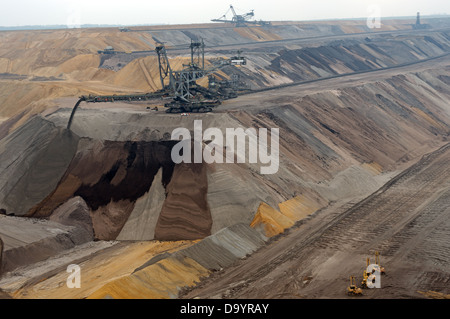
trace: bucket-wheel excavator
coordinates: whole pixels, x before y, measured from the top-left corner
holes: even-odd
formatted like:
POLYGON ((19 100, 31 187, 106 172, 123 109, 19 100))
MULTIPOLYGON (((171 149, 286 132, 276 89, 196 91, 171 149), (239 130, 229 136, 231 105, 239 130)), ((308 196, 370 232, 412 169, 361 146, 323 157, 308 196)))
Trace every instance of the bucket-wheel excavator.
POLYGON ((268 21, 265 21, 261 20, 257 21, 255 20, 251 20, 254 16, 254 10, 252 10, 244 14, 238 15, 232 5, 230 5, 230 7, 226 13, 224 15, 217 19, 213 19, 210 21, 217 22, 233 23, 236 27, 245 27, 249 25, 269 26, 272 24, 268 21), (227 19, 227 15, 231 10, 232 16, 231 20, 227 19))
POLYGON ((205 68, 204 47, 203 41, 191 41, 190 48, 191 52, 190 57, 190 64, 184 65, 184 69, 176 71, 172 70, 166 51, 166 47, 162 44, 156 47, 156 51, 158 55, 159 68, 161 84, 164 90, 172 92, 173 96, 173 100, 165 105, 167 108, 166 112, 171 113, 198 112, 202 113, 212 111, 212 108, 221 104, 221 98, 225 97, 220 95, 217 91, 210 90, 197 84, 196 81, 209 75, 221 68, 228 65, 246 65, 246 57, 242 57, 238 51, 238 55, 227 59, 221 59, 212 63, 212 66, 207 69, 205 68))
POLYGON ((246 58, 241 56, 240 50, 236 56, 226 59, 222 58, 212 63, 211 67, 205 70, 204 42, 191 40, 190 49, 190 63, 180 70, 174 71, 171 66, 168 58, 165 45, 161 43, 155 48, 156 53, 158 57, 160 79, 162 88, 158 91, 142 94, 116 95, 89 95, 81 96, 73 108, 66 129, 70 129, 75 113, 81 102, 93 103, 100 102, 131 101, 144 101, 162 97, 171 98, 171 102, 165 104, 167 113, 201 112, 210 112, 216 106, 221 105, 221 99, 236 97, 236 93, 230 92, 229 86, 226 90, 227 94, 223 94, 221 90, 204 88, 195 82, 204 77, 209 76, 222 67, 231 65, 240 66, 246 64, 246 58))

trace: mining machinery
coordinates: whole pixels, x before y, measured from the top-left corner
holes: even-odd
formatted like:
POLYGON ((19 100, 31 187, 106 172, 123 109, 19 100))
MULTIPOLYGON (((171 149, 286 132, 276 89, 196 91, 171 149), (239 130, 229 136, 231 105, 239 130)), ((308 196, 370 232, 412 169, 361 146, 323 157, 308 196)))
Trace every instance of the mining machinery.
POLYGON ((366 267, 363 272, 363 278, 361 283, 361 287, 364 288, 368 288, 368 279, 370 275, 370 274, 367 270, 370 263, 370 259, 368 257, 366 260, 366 267))
POLYGON ((213 19, 210 21, 217 22, 233 23, 236 27, 245 27, 245 26, 253 24, 254 25, 267 26, 271 25, 271 23, 267 21, 259 20, 261 21, 251 20, 254 16, 254 9, 249 12, 242 15, 238 15, 232 5, 230 5, 230 7, 228 11, 221 17, 217 19, 213 19), (233 16, 230 21, 226 16, 231 10, 233 16))
POLYGON ((174 71, 171 66, 168 58, 166 49, 164 44, 159 44, 155 49, 158 56, 160 79, 163 90, 171 92, 173 98, 171 102, 165 104, 167 113, 176 113, 193 112, 197 113, 210 112, 215 107, 221 104, 221 98, 225 99, 237 96, 230 94, 225 96, 213 90, 205 88, 197 84, 196 81, 209 75, 221 68, 228 65, 246 65, 246 60, 238 51, 238 55, 227 59, 220 59, 212 63, 212 66, 207 69, 205 67, 204 50, 205 46, 203 41, 197 41, 191 40, 190 49, 190 61, 182 70, 174 71))
POLYGON ((419 30, 422 29, 427 29, 431 27, 427 24, 423 24, 421 23, 421 19, 420 12, 417 12, 416 21, 416 23, 412 25, 413 29, 419 30))
POLYGON ((368 281, 370 276, 377 270, 379 271, 380 275, 385 275, 385 268, 381 266, 380 261, 380 255, 379 251, 376 251, 375 254, 375 264, 377 268, 374 268, 370 274, 367 270, 370 264, 370 258, 367 258, 366 261, 366 267, 363 272, 363 279, 361 283, 361 287, 364 288, 368 288, 368 281))
POLYGON ((208 75, 208 89, 216 94, 219 98, 224 99, 228 99, 237 97, 238 92, 244 92, 250 90, 248 84, 241 80, 241 76, 238 74, 232 74, 229 79, 222 80, 218 80, 215 75, 208 75))
POLYGON ((379 268, 380 272, 381 275, 385 275, 386 274, 385 269, 382 265, 381 267, 380 256, 380 255, 379 251, 376 251, 375 254, 375 260, 377 261, 375 261, 379 268))
POLYGON ((352 296, 362 296, 362 289, 356 286, 356 279, 354 276, 350 276, 350 284, 347 288, 347 295, 352 296))
POLYGON ((81 95, 72 110, 67 126, 69 130, 77 109, 82 102, 90 103, 124 101, 142 101, 151 100, 157 98, 164 98, 171 99, 171 102, 165 104, 167 113, 204 112, 210 112, 216 106, 221 105, 221 100, 231 98, 236 96, 230 87, 228 94, 223 94, 223 90, 214 90, 202 87, 195 82, 204 77, 212 74, 217 70, 225 66, 230 65, 238 66, 246 64, 246 58, 242 57, 239 50, 237 55, 227 59, 219 59, 213 63, 210 68, 205 69, 205 65, 204 50, 205 46, 203 41, 192 41, 190 45, 191 55, 189 64, 183 65, 184 69, 177 71, 173 70, 168 59, 165 44, 159 43, 155 48, 158 58, 160 79, 162 88, 155 92, 140 94, 118 95, 81 95))

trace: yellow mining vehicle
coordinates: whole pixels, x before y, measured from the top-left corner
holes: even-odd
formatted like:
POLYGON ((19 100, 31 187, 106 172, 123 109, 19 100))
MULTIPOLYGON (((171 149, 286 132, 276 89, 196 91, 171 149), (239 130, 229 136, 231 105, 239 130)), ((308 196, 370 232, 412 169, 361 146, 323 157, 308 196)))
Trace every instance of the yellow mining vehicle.
POLYGON ((379 251, 376 251, 375 254, 375 262, 378 266, 380 271, 380 274, 383 275, 385 274, 385 268, 381 266, 380 261, 380 255, 379 251))
POLYGON ((363 272, 363 279, 361 283, 361 287, 364 288, 368 288, 367 283, 368 278, 370 275, 369 271, 368 273, 367 270, 367 269, 370 264, 370 260, 368 257, 366 260, 366 267, 363 272))
POLYGON ((362 294, 362 289, 356 286, 355 281, 356 283, 356 279, 354 276, 350 276, 350 286, 347 287, 347 295, 352 296, 361 296, 362 294))

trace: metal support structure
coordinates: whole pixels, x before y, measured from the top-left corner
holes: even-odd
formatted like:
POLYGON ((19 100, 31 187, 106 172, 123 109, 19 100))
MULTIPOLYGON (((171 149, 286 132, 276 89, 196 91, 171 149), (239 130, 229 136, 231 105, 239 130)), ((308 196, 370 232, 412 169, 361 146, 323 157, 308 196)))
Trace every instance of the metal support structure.
MULTIPOLYGON (((230 82, 232 87, 227 87, 229 90, 224 94, 215 90, 210 90, 197 85, 196 81, 208 75, 210 75, 216 70, 227 65, 246 65, 246 59, 240 55, 241 51, 238 51, 238 55, 229 59, 224 59, 220 60, 209 69, 205 69, 204 58, 204 41, 190 41, 191 57, 190 64, 180 71, 173 71, 170 65, 165 46, 161 44, 154 48, 158 56, 159 71, 161 84, 161 90, 152 93, 123 95, 97 95, 81 96, 73 108, 66 128, 70 130, 76 110, 83 101, 89 103, 123 101, 143 101, 156 98, 167 97, 170 91, 172 92, 172 102, 166 104, 168 113, 191 112, 211 112, 213 107, 221 104, 219 96, 227 98, 235 97, 234 87, 238 86, 239 78, 233 76, 230 82), (166 86, 166 78, 169 78, 169 82, 166 86), (194 95, 199 94, 200 99, 194 95)), ((215 81, 211 77, 210 80, 215 81)))
POLYGON ((210 21, 217 22, 225 22, 232 23, 237 27, 245 27, 250 24, 264 26, 270 26, 271 22, 260 20, 261 21, 249 20, 254 17, 254 10, 251 10, 250 12, 240 15, 237 14, 232 5, 231 4, 229 9, 223 16, 218 19, 213 19, 210 21), (233 16, 231 20, 227 20, 226 16, 227 14, 231 9, 233 16))
POLYGON ((183 66, 184 70, 174 71, 171 69, 164 44, 160 45, 155 49, 158 55, 160 78, 163 89, 172 91, 173 97, 173 101, 165 105, 168 107, 168 112, 200 112, 211 111, 213 107, 220 104, 219 97, 235 97, 236 93, 231 92, 232 88, 228 88, 230 92, 225 95, 199 86, 196 81, 211 74, 216 70, 227 65, 246 65, 246 60, 238 50, 238 55, 228 59, 221 59, 212 64, 212 67, 205 69, 205 57, 204 52, 205 46, 203 40, 196 41, 191 40, 190 47, 190 60, 189 64, 183 66), (169 77, 169 85, 165 85, 167 77, 169 77))
POLYGON ((197 80, 203 78, 206 74, 204 70, 183 70, 181 71, 175 71, 173 75, 174 75, 174 85, 175 97, 181 99, 185 101, 189 101, 189 99, 193 97, 193 93, 192 95, 191 90, 197 80))
POLYGON ((161 84, 163 91, 166 87, 165 83, 165 79, 169 76, 169 87, 173 86, 174 84, 173 74, 166 52, 165 46, 162 44, 155 48, 155 50, 158 56, 159 71, 161 84))
POLYGON ((203 39, 200 41, 191 41, 190 47, 191 51, 191 62, 190 67, 196 69, 201 68, 199 69, 204 69, 204 50, 205 46, 203 40, 203 39))

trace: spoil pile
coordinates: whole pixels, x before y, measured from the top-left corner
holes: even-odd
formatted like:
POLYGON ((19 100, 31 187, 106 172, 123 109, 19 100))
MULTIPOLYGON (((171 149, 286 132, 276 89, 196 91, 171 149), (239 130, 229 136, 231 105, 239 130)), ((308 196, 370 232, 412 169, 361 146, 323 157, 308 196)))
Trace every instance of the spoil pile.
POLYGON ((41 202, 28 212, 27 216, 42 217, 49 217, 57 207, 76 196, 82 197, 90 208, 93 227, 96 239, 109 240, 116 238, 133 210, 135 201, 146 193, 150 188, 157 172, 162 166, 162 182, 164 186, 171 179, 174 165, 170 158, 170 148, 171 142, 129 142, 95 141, 84 140, 82 147, 73 158, 57 187, 41 202))
POLYGON ((33 206, 41 201, 54 189, 65 172, 77 149, 78 137, 65 129, 57 127, 52 123, 38 116, 31 119, 24 125, 0 141, 0 173, 0 207, 8 214, 13 214, 17 216, 24 216, 33 206))
POLYGON ((192 286, 199 282, 201 278, 209 275, 212 271, 216 271, 228 266, 254 252, 264 244, 267 239, 254 229, 244 224, 239 223, 222 230, 206 238, 191 246, 172 253, 166 253, 156 257, 139 267, 131 274, 111 282, 107 284, 89 296, 89 298, 115 298, 119 299, 136 298, 176 298, 181 288, 192 286))
POLYGON ((57 222, 39 219, 0 215, 0 233, 4 241, 3 254, 1 264, 3 273, 7 273, 20 267, 39 262, 55 255, 61 252, 87 242, 92 241, 92 235, 87 231, 81 229, 77 226, 67 226, 57 222))

